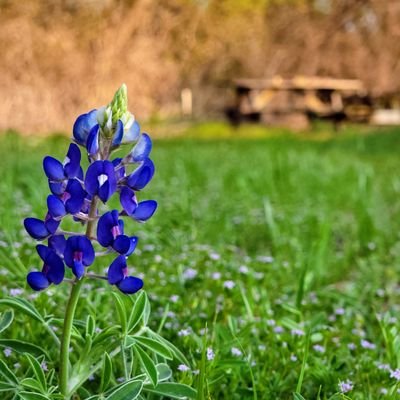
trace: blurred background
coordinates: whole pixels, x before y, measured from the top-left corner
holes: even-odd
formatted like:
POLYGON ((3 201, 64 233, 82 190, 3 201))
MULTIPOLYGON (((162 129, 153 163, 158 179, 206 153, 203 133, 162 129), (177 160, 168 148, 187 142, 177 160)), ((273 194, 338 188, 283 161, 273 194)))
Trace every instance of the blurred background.
POLYGON ((0 64, 0 130, 12 128, 25 133, 70 131, 75 115, 106 102, 123 81, 127 83, 130 94, 130 109, 140 119, 177 117, 184 113, 202 119, 224 117, 232 106, 237 108, 238 101, 234 93, 241 90, 235 80, 240 78, 269 79, 278 78, 291 79, 297 76, 357 79, 362 88, 363 105, 375 105, 375 99, 379 99, 379 107, 396 108, 400 69, 400 2, 395 0, 145 0, 0 0, 0 46, 2 53, 0 64))

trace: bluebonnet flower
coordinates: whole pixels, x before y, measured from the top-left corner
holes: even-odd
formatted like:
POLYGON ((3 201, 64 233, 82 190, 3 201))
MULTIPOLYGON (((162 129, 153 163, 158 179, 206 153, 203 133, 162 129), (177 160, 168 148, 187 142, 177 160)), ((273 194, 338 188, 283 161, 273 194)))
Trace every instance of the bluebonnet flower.
POLYGON ((105 160, 100 160, 93 163, 89 167, 85 177, 85 186, 86 190, 89 194, 93 196, 98 195, 103 202, 107 202, 111 195, 115 192, 117 187, 117 183, 114 168, 114 166, 111 161, 105 160))
POLYGON ((36 249, 41 259, 43 260, 44 264, 41 272, 39 271, 30 272, 27 277, 27 281, 31 288, 38 291, 46 288, 52 283, 57 284, 61 283, 64 278, 64 264, 62 260, 59 255, 57 255, 55 251, 50 248, 43 245, 37 245, 36 249))
POLYGON ((112 210, 114 211, 107 212, 99 219, 97 227, 97 241, 104 247, 111 247, 119 253, 128 256, 135 250, 137 244, 138 238, 134 236, 130 237, 124 234, 124 224, 122 219, 119 219, 119 214, 117 210, 112 210))
POLYGON ((120 201, 125 213, 134 219, 139 222, 144 222, 148 220, 155 212, 157 208, 157 202, 153 200, 146 200, 141 202, 137 202, 137 199, 134 191, 126 186, 121 189, 120 194, 120 201))
POLYGON ((95 253, 91 241, 85 236, 72 236, 67 239, 65 248, 64 253, 64 259, 67 266, 71 268, 75 276, 79 279, 84 275, 84 267, 90 266, 94 261, 95 257, 95 253))
POLYGON ((47 213, 44 221, 37 218, 29 217, 24 220, 24 225, 26 230, 31 237, 38 240, 42 240, 46 238, 55 233, 60 223, 60 222, 51 217, 50 213, 47 213))
POLYGON ((43 161, 43 168, 46 175, 50 181, 60 182, 66 179, 74 178, 79 176, 81 171, 80 160, 81 162, 81 154, 79 149, 77 145, 72 143, 69 147, 66 158, 63 163, 52 157, 46 156, 43 161))
POLYGON ((116 285, 122 293, 131 294, 135 293, 143 287, 143 281, 139 278, 131 276, 128 276, 128 271, 126 261, 126 256, 120 255, 113 261, 108 270, 108 282, 112 285, 116 285))
POLYGON ((79 212, 83 206, 86 195, 86 193, 81 184, 76 180, 69 180, 64 191, 61 196, 57 196, 53 194, 48 196, 47 201, 48 210, 50 215, 56 220, 63 217, 68 213, 73 215, 79 212))
POLYGON ((65 160, 62 162, 50 156, 46 156, 43 161, 43 168, 49 183, 50 193, 47 198, 47 213, 44 220, 30 217, 24 220, 25 230, 35 239, 41 241, 48 239, 48 246, 37 245, 38 252, 44 263, 42 270, 29 273, 27 277, 28 284, 35 290, 43 290, 51 284, 60 284, 67 272, 65 265, 69 267, 76 279, 82 279, 86 273, 86 268, 91 266, 95 261, 96 255, 92 240, 109 249, 98 256, 114 251, 119 254, 108 268, 107 277, 108 282, 127 294, 135 293, 143 287, 143 282, 139 277, 128 276, 127 263, 126 258, 134 252, 138 241, 137 236, 129 236, 124 233, 124 223, 120 217, 128 217, 139 222, 145 222, 153 215, 157 208, 157 202, 153 200, 138 201, 138 194, 153 178, 155 166, 149 157, 152 149, 152 142, 148 134, 139 132, 141 128, 127 108, 127 95, 126 86, 122 85, 108 105, 81 115, 76 120, 73 127, 73 139, 75 143, 70 144, 65 160), (122 210, 119 214, 118 210, 107 211, 101 215, 97 206, 98 198, 105 204, 118 191, 122 210), (64 232, 61 223, 68 216, 86 226, 86 237, 76 232, 64 232), (135 143, 126 156, 110 160, 110 153, 124 143, 135 143), (78 145, 83 147, 88 155, 89 165, 85 175, 81 166, 81 152, 78 145), (96 229, 96 237, 92 237, 92 231, 96 229))

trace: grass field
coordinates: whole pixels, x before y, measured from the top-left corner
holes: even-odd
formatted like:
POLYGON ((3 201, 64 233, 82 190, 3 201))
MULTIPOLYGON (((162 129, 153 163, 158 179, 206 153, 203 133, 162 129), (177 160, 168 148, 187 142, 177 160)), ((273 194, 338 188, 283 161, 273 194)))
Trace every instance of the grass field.
MULTIPOLYGON (((251 138, 245 138, 246 127, 241 128, 238 138, 225 127, 221 138, 211 138, 206 129, 218 131, 218 125, 202 126, 190 129, 186 137, 154 142, 153 158, 157 169, 155 177, 143 197, 158 200, 159 208, 154 218, 144 225, 126 224, 126 229, 140 237, 138 251, 129 261, 137 274, 143 276, 152 307, 151 324, 183 351, 190 363, 186 372, 178 361, 172 364, 175 380, 199 388, 202 351, 209 348, 203 399, 292 399, 295 391, 307 399, 400 399, 400 328, 398 316, 400 303, 400 134, 396 131, 333 135, 320 132, 312 136, 268 135, 259 134, 261 128, 248 127, 251 138)), ((47 153, 63 159, 68 140, 62 137, 47 139, 22 138, 11 133, 0 137, 0 274, 3 296, 17 294, 28 299, 43 313, 61 318, 69 288, 66 283, 36 295, 25 284, 26 272, 40 266, 33 242, 22 230, 22 218, 32 215, 43 218, 48 187, 40 162, 47 153)), ((87 285, 76 316, 83 320, 89 312, 96 317, 97 326, 102 329, 116 323, 116 312, 109 294, 111 287, 96 282, 87 285)), ((18 338, 42 345, 48 350, 47 368, 52 369, 53 345, 39 324, 23 315, 16 315, 16 321, 2 334, 2 338, 18 338)), ((0 356, 16 374, 23 376, 28 367, 17 353, 2 351, 0 356)), ((114 364, 114 380, 123 376, 121 365, 114 364)), ((100 383, 96 374, 86 388, 95 389, 100 383)), ((106 265, 97 264, 92 268, 101 274, 106 265)), ((74 343, 73 354, 79 354, 79 343, 74 343)))

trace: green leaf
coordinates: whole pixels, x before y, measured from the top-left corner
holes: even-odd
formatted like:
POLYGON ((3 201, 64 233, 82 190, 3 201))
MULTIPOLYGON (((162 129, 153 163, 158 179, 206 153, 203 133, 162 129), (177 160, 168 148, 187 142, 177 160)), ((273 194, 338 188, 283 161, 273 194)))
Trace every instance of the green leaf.
POLYGON ((38 311, 30 302, 25 299, 20 298, 16 298, 12 298, 0 299, 0 306, 5 305, 13 308, 23 313, 40 322, 44 323, 44 320, 41 315, 38 311))
POLYGON ((119 386, 105 399, 110 400, 133 400, 137 398, 142 390, 143 386, 143 382, 138 380, 132 380, 134 381, 129 381, 119 386))
POLYGON ((167 359, 172 360, 173 356, 171 352, 167 346, 159 341, 145 337, 141 336, 127 336, 125 339, 125 344, 127 348, 128 348, 137 343, 145 347, 153 352, 158 354, 167 359))
POLYGON ((24 378, 20 383, 23 387, 37 391, 42 391, 42 388, 40 382, 33 378, 24 378))
POLYGON ((29 354, 26 354, 26 356, 37 380, 39 382, 43 392, 47 392, 47 385, 45 376, 44 372, 36 358, 29 354))
POLYGON ((112 371, 112 361, 108 353, 104 353, 103 364, 102 376, 101 377, 100 392, 103 393, 106 389, 111 379, 112 371))
POLYGON ((122 331, 125 335, 127 331, 127 317, 125 305, 123 301, 118 293, 112 292, 112 294, 114 298, 117 309, 122 330, 122 331))
POLYGON ((156 340, 165 345, 171 352, 175 357, 178 360, 184 364, 189 365, 189 362, 180 350, 170 342, 158 334, 153 331, 149 329, 148 328, 148 333, 156 340))
POLYGON ((94 318, 90 315, 88 315, 86 322, 86 335, 90 336, 91 337, 94 335, 95 331, 95 322, 94 318))
POLYGON ((18 394, 23 400, 49 400, 49 397, 46 396, 42 394, 38 393, 29 392, 25 391, 18 392, 18 394))
POLYGON ((161 363, 156 365, 157 370, 158 374, 158 381, 161 382, 165 381, 171 378, 172 374, 172 370, 171 369, 168 365, 164 363, 161 363))
POLYGON ((186 385, 177 383, 169 382, 164 382, 166 383, 161 383, 154 388, 146 386, 142 389, 147 392, 157 394, 163 396, 167 396, 174 399, 186 399, 184 398, 195 399, 197 395, 196 390, 186 385))
POLYGON ((0 360, 0 375, 2 375, 9 383, 14 384, 18 384, 18 380, 14 373, 10 370, 4 361, 0 360))
POLYGON ((11 391, 13 391, 17 388, 14 385, 7 382, 0 382, 0 392, 11 391))
POLYGON ((1 316, 0 321, 0 333, 7 329, 10 325, 12 322, 14 317, 14 313, 13 310, 8 310, 1 316))
POLYGON ((140 363, 145 371, 148 377, 154 386, 156 386, 158 382, 158 375, 155 363, 153 361, 147 353, 139 346, 134 346, 134 350, 136 354, 139 359, 140 363))
POLYGON ((293 395, 293 399, 296 400, 306 400, 300 393, 294 392, 293 395))
POLYGON ((146 292, 142 291, 141 291, 136 300, 133 307, 129 317, 128 328, 128 333, 132 332, 141 320, 145 310, 146 303, 147 297, 146 292))
POLYGON ((47 353, 44 349, 36 345, 30 343, 15 339, 0 339, 0 347, 8 347, 14 350, 18 353, 22 354, 25 353, 29 353, 35 356, 40 356, 45 354, 46 358, 50 359, 50 358, 47 353))
POLYGON ((147 326, 148 324, 149 319, 151 312, 151 307, 150 302, 146 293, 145 298, 146 299, 145 304, 143 316, 143 322, 144 326, 147 326))

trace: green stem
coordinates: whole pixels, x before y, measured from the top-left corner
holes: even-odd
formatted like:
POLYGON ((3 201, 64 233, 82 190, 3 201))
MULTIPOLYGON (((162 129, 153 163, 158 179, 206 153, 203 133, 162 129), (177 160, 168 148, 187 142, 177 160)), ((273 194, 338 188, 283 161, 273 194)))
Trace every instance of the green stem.
MULTIPOLYGON (((69 351, 73 322, 81 288, 85 279, 84 278, 74 281, 65 312, 63 330, 61 342, 60 357, 60 367, 59 376, 60 390, 65 399, 69 399, 71 395, 68 390, 69 370, 69 351)), ((90 208, 89 215, 90 220, 87 222, 86 236, 90 238, 93 234, 96 222, 93 218, 96 214, 98 201, 97 197, 94 197, 90 208)))

